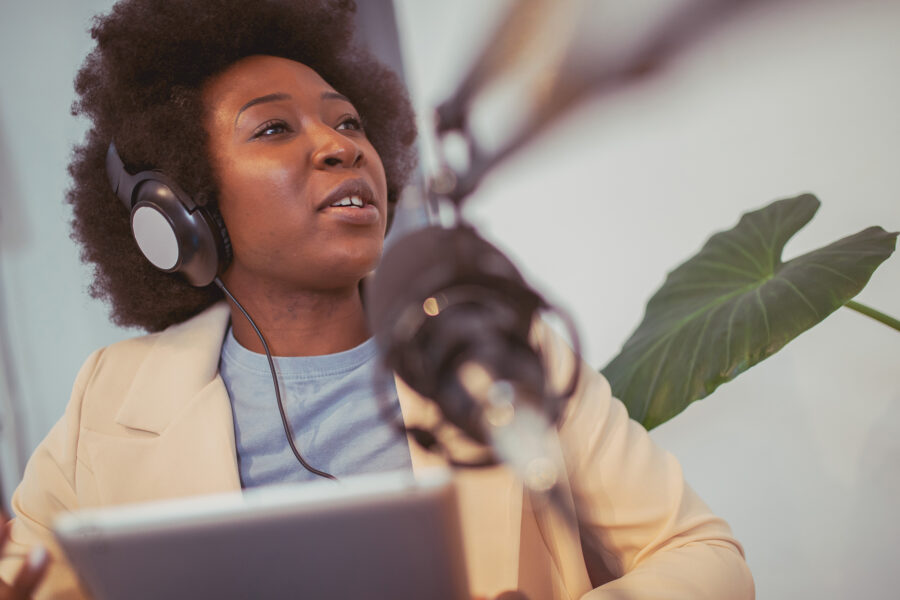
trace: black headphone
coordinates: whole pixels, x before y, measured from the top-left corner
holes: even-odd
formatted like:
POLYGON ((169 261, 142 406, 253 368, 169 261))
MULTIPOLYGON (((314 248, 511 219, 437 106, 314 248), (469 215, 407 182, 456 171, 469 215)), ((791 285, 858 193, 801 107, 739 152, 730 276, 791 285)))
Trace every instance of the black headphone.
POLYGON ((130 220, 133 236, 141 252, 154 266, 165 272, 181 272, 191 285, 198 287, 209 285, 231 260, 232 250, 228 233, 218 211, 199 205, 173 180, 159 170, 145 170, 132 175, 126 169, 116 150, 114 143, 110 143, 106 157, 106 171, 112 189, 130 213, 130 220))

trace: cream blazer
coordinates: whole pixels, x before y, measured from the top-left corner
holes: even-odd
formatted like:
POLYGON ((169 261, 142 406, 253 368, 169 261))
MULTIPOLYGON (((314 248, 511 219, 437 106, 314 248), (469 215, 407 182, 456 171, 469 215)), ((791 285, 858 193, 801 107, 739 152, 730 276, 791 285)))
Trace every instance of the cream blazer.
MULTIPOLYGON (((629 420, 624 406, 612 397, 606 379, 585 364, 579 388, 566 410, 559 430, 581 531, 576 536, 549 511, 535 511, 522 487, 504 466, 456 473, 465 551, 473 595, 492 597, 504 590, 521 589, 532 599, 753 599, 754 585, 740 546, 723 520, 715 516, 685 483, 675 457, 657 447, 639 424, 629 420)), ((83 598, 75 577, 62 558, 49 529, 56 514, 73 509, 240 490, 231 406, 218 369, 219 355, 231 311, 221 302, 191 319, 159 333, 123 341, 92 353, 78 374, 67 411, 34 452, 13 498, 14 519, 7 557, 0 562, 0 575, 8 581, 29 548, 40 543, 49 548, 55 560, 36 598, 83 598)), ((397 387, 403 418, 409 424, 430 425, 436 421, 436 409, 397 378, 397 387)), ((561 386, 574 364, 572 352, 545 328, 535 332, 561 386)), ((444 462, 410 443, 413 471, 444 462)), ((445 440, 461 453, 470 450, 461 433, 449 429, 445 440)))

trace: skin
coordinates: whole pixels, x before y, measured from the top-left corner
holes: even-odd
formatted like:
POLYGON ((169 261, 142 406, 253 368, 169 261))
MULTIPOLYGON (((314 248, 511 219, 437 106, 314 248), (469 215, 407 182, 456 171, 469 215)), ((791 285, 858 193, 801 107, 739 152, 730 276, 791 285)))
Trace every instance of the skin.
MULTIPOLYGON (((10 585, 0 580, 0 600, 29 600, 41 581, 49 565, 49 555, 41 548, 37 548, 28 557, 10 585)), ((9 536, 9 516, 0 506, 0 555, 2 555, 9 536)))
MULTIPOLYGON (((360 126, 357 110, 311 68, 287 59, 268 56, 251 56, 235 63, 206 83, 203 92, 210 152, 219 187, 219 206, 234 248, 234 259, 221 279, 254 318, 274 355, 301 356, 329 354, 353 348, 369 337, 358 282, 376 267, 381 255, 387 215, 386 179, 382 162, 360 126), (357 178, 371 189, 377 217, 363 224, 342 218, 341 213, 358 209, 321 209, 321 204, 340 184, 357 178)), ((243 315, 232 305, 232 324, 237 341, 247 348, 262 353, 262 345, 243 315)))

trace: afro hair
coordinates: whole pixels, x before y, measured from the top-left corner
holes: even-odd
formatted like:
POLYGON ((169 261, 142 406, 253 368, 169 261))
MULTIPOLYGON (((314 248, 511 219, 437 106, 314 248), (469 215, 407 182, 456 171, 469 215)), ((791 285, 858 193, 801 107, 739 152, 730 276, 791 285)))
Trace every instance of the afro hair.
POLYGON ((91 295, 109 302, 114 323, 156 331, 195 315, 222 297, 217 287, 194 288, 178 274, 160 272, 145 259, 132 238, 128 212, 108 185, 104 157, 112 139, 129 171, 157 169, 172 177, 196 202, 215 210, 217 192, 203 122, 202 87, 207 80, 238 60, 251 55, 273 55, 307 64, 354 103, 370 140, 381 157, 387 177, 389 218, 415 164, 415 120, 406 89, 397 75, 353 44, 354 1, 344 0, 122 0, 107 15, 97 17, 90 32, 97 45, 84 62, 74 82, 77 95, 72 114, 86 116, 92 121, 84 142, 75 148, 69 168, 73 181, 67 197, 73 208, 72 238, 82 245, 82 259, 94 265, 91 295))

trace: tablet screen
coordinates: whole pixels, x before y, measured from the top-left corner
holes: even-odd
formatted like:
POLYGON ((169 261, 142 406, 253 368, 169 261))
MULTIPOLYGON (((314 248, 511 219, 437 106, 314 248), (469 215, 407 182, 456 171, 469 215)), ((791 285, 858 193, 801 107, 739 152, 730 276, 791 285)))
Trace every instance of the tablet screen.
POLYGON ((336 598, 460 600, 469 597, 456 497, 450 473, 440 469, 415 478, 409 471, 346 478, 339 482, 322 481, 252 489, 248 491, 68 513, 57 520, 53 528, 67 556, 95 600, 199 599, 336 598))

